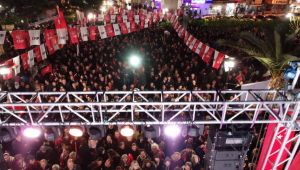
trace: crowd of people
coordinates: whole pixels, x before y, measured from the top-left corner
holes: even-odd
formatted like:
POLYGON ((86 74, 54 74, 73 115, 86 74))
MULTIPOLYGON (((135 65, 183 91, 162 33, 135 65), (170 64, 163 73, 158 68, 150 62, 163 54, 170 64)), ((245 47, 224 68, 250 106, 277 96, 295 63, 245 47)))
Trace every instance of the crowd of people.
MULTIPOLYGON (((12 81, 1 81, 1 91, 110 91, 148 90, 201 90, 236 89, 243 83, 258 81, 263 73, 254 69, 253 65, 243 66, 239 64, 228 74, 221 69, 215 70, 205 64, 198 55, 188 49, 172 28, 162 28, 157 26, 129 34, 101 40, 80 43, 78 52, 76 46, 65 46, 47 59, 44 64, 51 64, 52 72, 43 76, 38 68, 24 72, 12 81), (132 68, 128 60, 131 55, 136 55, 142 57, 142 65, 138 68, 132 68), (242 79, 235 79, 240 75, 242 79)), ((122 137, 116 126, 109 126, 104 136, 100 139, 93 139, 86 134, 80 138, 75 138, 69 135, 66 127, 63 132, 55 141, 47 141, 42 137, 35 140, 28 140, 20 134, 11 142, 4 145, 4 159, 8 168, 14 170, 45 170, 50 169, 54 170, 63 169, 69 170, 104 169, 110 170, 114 169, 121 170, 175 170, 184 168, 185 170, 194 169, 204 169, 204 158, 206 150, 205 143, 208 134, 207 129, 197 137, 188 137, 171 140, 161 137, 150 139, 144 137, 140 130, 131 138, 122 137)), ((48 98, 50 102, 55 99, 48 98)))

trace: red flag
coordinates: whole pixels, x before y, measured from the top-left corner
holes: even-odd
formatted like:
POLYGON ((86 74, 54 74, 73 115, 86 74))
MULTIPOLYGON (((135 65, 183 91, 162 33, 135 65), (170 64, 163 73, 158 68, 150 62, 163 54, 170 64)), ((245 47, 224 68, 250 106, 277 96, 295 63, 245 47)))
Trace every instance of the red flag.
POLYGON ((23 67, 24 70, 28 70, 29 66, 29 61, 28 63, 29 58, 28 57, 28 53, 26 52, 27 53, 23 53, 21 56, 22 63, 23 67))
POLYGON ((27 32, 23 30, 13 30, 11 34, 13 39, 14 45, 14 49, 17 50, 22 49, 26 49, 27 47, 27 42, 28 36, 29 36, 27 32))
POLYGON ((117 15, 116 18, 117 19, 117 23, 123 23, 123 20, 122 15, 117 15))
POLYGON ((209 64, 211 57, 214 51, 214 49, 210 47, 206 46, 209 48, 206 53, 202 56, 202 60, 207 64, 209 64))
POLYGON ((216 69, 220 69, 219 68, 221 65, 225 57, 225 54, 222 53, 215 50, 214 59, 213 66, 212 67, 216 69))
POLYGON ((45 30, 44 35, 45 33, 45 41, 46 41, 45 43, 47 47, 48 51, 50 55, 54 53, 58 48, 58 39, 56 33, 54 29, 48 29, 50 30, 45 30))
POLYGON ((68 30, 70 38, 70 43, 73 44, 78 44, 79 42, 78 34, 77 29, 76 27, 69 27, 68 30))
POLYGON ((134 22, 134 14, 130 12, 129 11, 127 18, 128 18, 128 22, 134 22))
POLYGON ((205 52, 206 46, 205 44, 202 44, 202 46, 198 54, 201 58, 203 56, 205 52))
POLYGON ((58 17, 54 19, 55 28, 58 29, 63 29, 67 28, 67 26, 64 16, 63 11, 62 11, 58 9, 58 17))
POLYGON ((96 34, 97 27, 95 26, 91 26, 87 29, 89 29, 89 39, 95 41, 93 40, 97 40, 96 39, 97 32, 96 34))
POLYGON ((47 73, 48 74, 52 73, 52 66, 50 64, 48 65, 41 70, 41 73, 44 77, 47 73))
POLYGON ((112 37, 116 35, 114 33, 113 26, 110 24, 106 25, 105 26, 106 33, 108 37, 112 37))
POLYGON ((121 31, 121 33, 124 34, 128 34, 128 30, 126 24, 125 23, 121 23, 119 24, 121 31))
POLYGON ((136 26, 135 22, 130 22, 130 32, 135 32, 136 30, 136 26))
POLYGON ((33 49, 35 57, 37 62, 39 63, 43 60, 41 54, 40 47, 38 46, 33 49))
POLYGON ((300 153, 298 150, 298 152, 294 158, 289 168, 289 170, 293 170, 298 168, 300 165, 300 153))
POLYGON ((104 16, 104 20, 106 24, 110 23, 110 19, 111 21, 110 17, 110 16, 111 15, 107 14, 104 16))

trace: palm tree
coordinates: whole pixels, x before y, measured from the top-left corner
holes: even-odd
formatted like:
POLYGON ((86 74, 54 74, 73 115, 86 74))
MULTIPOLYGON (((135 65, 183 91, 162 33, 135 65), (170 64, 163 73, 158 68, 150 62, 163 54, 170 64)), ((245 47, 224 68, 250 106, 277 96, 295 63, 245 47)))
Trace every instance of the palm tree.
POLYGON ((277 89, 283 87, 283 73, 289 62, 294 61, 300 61, 300 47, 296 42, 297 34, 299 33, 299 29, 294 29, 291 31, 290 27, 286 25, 280 25, 276 27, 269 29, 265 29, 259 37, 250 32, 242 32, 239 36, 240 40, 235 42, 226 40, 219 40, 218 43, 219 45, 228 47, 233 48, 241 52, 246 54, 247 57, 253 58, 257 60, 265 67, 269 70, 271 76, 271 80, 269 86, 272 89, 277 89))

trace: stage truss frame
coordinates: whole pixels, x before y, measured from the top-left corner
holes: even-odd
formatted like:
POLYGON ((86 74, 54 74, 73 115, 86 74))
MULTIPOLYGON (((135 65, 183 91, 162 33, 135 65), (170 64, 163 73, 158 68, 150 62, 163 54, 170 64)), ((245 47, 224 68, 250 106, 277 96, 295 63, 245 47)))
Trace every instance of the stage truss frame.
MULTIPOLYGON (((219 125, 221 128, 229 124, 247 124, 252 127, 256 124, 265 124, 274 123, 278 124, 271 144, 273 145, 278 134, 282 133, 279 127, 284 126, 287 128, 285 133, 289 134, 293 131, 297 131, 295 137, 289 139, 287 134, 280 149, 274 153, 269 150, 267 154, 267 158, 277 153, 277 158, 273 165, 274 169, 284 163, 287 170, 290 165, 300 144, 299 125, 298 114, 299 116, 300 101, 293 99, 289 99, 287 91, 271 90, 230 90, 220 91, 215 91, 102 91, 80 92, 0 92, 0 122, 1 126, 42 126, 103 125, 124 125, 128 124, 139 125, 161 125, 174 124, 187 125, 212 124, 219 125), (286 159, 282 160, 281 155, 288 148, 284 147, 291 142, 295 142, 286 159), (273 119, 269 119, 270 115, 273 119)), ((264 165, 270 160, 266 159, 264 165)))

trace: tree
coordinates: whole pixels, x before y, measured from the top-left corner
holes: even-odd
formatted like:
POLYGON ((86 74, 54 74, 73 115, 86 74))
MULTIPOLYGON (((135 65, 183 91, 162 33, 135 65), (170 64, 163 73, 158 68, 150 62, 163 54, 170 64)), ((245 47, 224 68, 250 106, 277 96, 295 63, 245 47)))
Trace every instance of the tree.
POLYGON ((272 89, 280 89, 283 85, 283 73, 289 62, 294 61, 299 61, 300 47, 297 43, 297 35, 300 31, 297 29, 292 29, 287 25, 281 24, 273 28, 265 29, 260 36, 256 35, 250 32, 242 32, 239 36, 240 40, 236 42, 231 41, 227 40, 219 40, 217 43, 222 46, 233 48, 243 53, 248 57, 254 58, 259 61, 262 65, 268 69, 271 75, 271 80, 269 86, 272 89))

